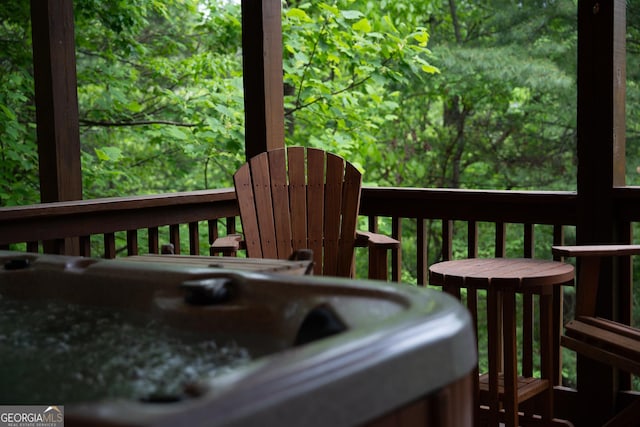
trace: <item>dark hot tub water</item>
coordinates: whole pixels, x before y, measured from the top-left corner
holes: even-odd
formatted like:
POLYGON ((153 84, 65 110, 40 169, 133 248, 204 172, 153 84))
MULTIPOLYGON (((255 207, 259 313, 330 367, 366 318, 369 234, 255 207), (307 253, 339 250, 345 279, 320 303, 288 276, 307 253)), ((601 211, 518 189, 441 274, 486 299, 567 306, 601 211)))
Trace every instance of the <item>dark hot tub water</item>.
POLYGON ((248 363, 251 359, 248 350, 230 342, 222 342, 211 336, 179 330, 136 313, 56 302, 11 300, 0 296, 0 352, 2 359, 0 374, 3 383, 0 389, 0 403, 13 404, 24 402, 46 404, 59 401, 67 404, 111 398, 121 398, 148 401, 169 401, 179 399, 189 388, 189 384, 212 377, 248 363))

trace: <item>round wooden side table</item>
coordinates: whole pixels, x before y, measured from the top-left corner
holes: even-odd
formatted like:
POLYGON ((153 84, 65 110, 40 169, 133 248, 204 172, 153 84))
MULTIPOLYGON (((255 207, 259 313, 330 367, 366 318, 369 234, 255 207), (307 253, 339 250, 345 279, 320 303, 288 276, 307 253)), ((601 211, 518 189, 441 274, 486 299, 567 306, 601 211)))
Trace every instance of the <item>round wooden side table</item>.
MULTIPOLYGON (((568 425, 563 421, 553 419, 553 377, 554 367, 559 361, 554 360, 553 341, 555 332, 553 326, 554 287, 574 283, 574 269, 572 265, 554 261, 519 258, 475 258, 436 263, 429 268, 429 281, 431 285, 442 286, 444 291, 460 298, 462 288, 467 288, 467 305, 477 323, 477 302, 478 290, 487 290, 488 373, 478 377, 476 384, 476 397, 479 405, 488 406, 488 425, 495 426, 501 421, 507 426, 519 426, 518 404, 541 394, 542 403, 539 414, 544 424, 568 425), (516 334, 516 294, 524 294, 532 302, 532 295, 539 295, 540 317, 540 378, 533 377, 532 349, 533 332, 523 339, 530 342, 523 345, 523 360, 529 361, 522 366, 522 375, 518 377, 518 358, 516 334)), ((534 318, 530 309, 524 317, 534 318)), ((477 409, 478 419, 482 412, 477 409)))

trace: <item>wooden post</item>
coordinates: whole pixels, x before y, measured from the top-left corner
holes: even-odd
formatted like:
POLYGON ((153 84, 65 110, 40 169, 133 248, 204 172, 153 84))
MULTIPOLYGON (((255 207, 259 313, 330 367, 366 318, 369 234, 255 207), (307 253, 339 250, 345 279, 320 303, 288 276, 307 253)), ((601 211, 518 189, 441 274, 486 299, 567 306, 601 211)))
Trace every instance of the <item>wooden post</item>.
POLYGON ((243 79, 244 85, 245 125, 245 152, 248 159, 262 152, 284 147, 284 97, 282 53, 281 0, 241 0, 242 14, 243 79))
MULTIPOLYGON (((625 184, 625 87, 626 81, 625 60, 626 5, 624 0, 603 1, 591 0, 580 0, 578 4, 578 118, 577 134, 578 140, 578 209, 577 240, 579 244, 609 243, 618 241, 613 195, 613 187, 625 184)), ((577 379, 584 419, 580 420, 579 425, 589 426, 602 425, 609 415, 614 403, 616 388, 616 380, 613 370, 582 357, 578 357, 577 379)), ((613 312, 613 268, 610 264, 603 267, 602 280, 607 282, 607 286, 599 286, 597 314, 609 317, 613 312)))
POLYGON ((72 0, 31 0, 31 9, 37 136, 39 160, 41 202, 75 200, 82 199, 82 190, 77 93, 73 7, 72 0))

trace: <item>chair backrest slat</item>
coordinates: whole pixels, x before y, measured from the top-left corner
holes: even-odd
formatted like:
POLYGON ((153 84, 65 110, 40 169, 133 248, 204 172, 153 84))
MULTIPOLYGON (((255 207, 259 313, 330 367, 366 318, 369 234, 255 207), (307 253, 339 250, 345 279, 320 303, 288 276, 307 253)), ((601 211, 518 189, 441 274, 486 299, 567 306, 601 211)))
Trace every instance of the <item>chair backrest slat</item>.
POLYGON ((327 166, 325 210, 325 275, 338 275, 339 255, 340 227, 336 227, 335 224, 340 224, 342 209, 342 193, 344 177, 344 162, 342 158, 332 154, 327 154, 327 166))
POLYGON ((358 214, 360 203, 360 192, 362 181, 362 175, 354 166, 348 163, 345 168, 345 174, 342 197, 342 221, 340 233, 338 276, 349 276, 352 274, 353 260, 353 250, 349 251, 349 248, 353 248, 355 243, 355 233, 357 225, 358 214))
POLYGON ((267 156, 256 156, 250 160, 251 170, 251 175, 253 186, 254 196, 262 250, 262 257, 267 258, 277 258, 277 252, 276 241, 273 206, 271 192, 270 174, 267 156))
POLYGON ((288 150, 288 160, 289 191, 293 244, 293 250, 304 249, 308 248, 306 222, 307 217, 305 159, 305 152, 303 147, 293 147, 288 150))
POLYGON ((253 187, 251 176, 250 166, 247 162, 234 174, 234 183, 241 216, 242 224, 246 242, 247 252, 248 257, 262 258, 262 252, 260 240, 260 233, 257 220, 257 216, 254 198, 253 187))
POLYGON ((292 244, 291 219, 288 186, 286 170, 286 160, 284 150, 276 150, 268 152, 272 202, 273 204, 275 227, 277 251, 277 258, 281 259, 285 259, 289 257, 293 251, 292 244))
POLYGON ((315 274, 323 274, 323 249, 324 231, 323 216, 324 212, 325 158, 325 152, 321 150, 309 148, 307 151, 307 175, 308 179, 307 194, 307 215, 308 247, 313 251, 315 274))

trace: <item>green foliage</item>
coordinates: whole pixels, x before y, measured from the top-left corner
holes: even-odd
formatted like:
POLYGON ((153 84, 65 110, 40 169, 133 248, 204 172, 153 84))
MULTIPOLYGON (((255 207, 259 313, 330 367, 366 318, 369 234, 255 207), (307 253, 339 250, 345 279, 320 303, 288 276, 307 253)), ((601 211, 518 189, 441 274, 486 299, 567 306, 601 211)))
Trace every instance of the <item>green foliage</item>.
POLYGON ((430 52, 427 48, 429 36, 425 29, 414 25, 396 25, 375 1, 366 3, 343 0, 332 3, 306 3, 284 11, 283 31, 284 39, 285 103, 288 129, 287 144, 318 146, 338 153, 357 163, 363 163, 368 158, 380 158, 378 136, 382 128, 395 120, 400 113, 398 100, 401 94, 394 87, 410 80, 426 81, 428 75, 437 73, 438 69, 429 62, 430 52))
POLYGON ((159 2, 125 2, 110 4, 88 1, 79 15, 92 25, 77 25, 79 97, 81 113, 85 197, 152 193, 229 186, 231 173, 241 161, 244 120, 242 100, 241 61, 237 58, 240 47, 239 6, 228 3, 187 1, 159 2))
MULTIPOLYGON (((566 189, 575 187, 575 3, 568 0, 523 3, 454 1, 436 2, 331 0, 324 2, 293 1, 283 7, 284 56, 287 144, 319 146, 346 156, 364 170, 368 184, 431 187, 566 189)), ((243 159, 244 125, 242 84, 240 7, 237 3, 219 0, 119 1, 75 0, 78 85, 85 198, 230 186, 230 176, 243 159)), ((0 205, 32 203, 38 200, 28 2, 12 2, 1 13, 0 37, 3 80, 0 84, 0 205)), ((631 83, 630 99, 638 92, 631 83)), ((631 153, 630 166, 639 157, 631 153)))

